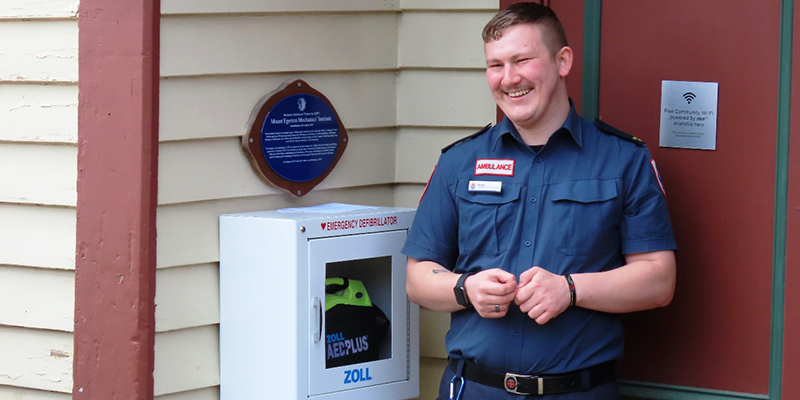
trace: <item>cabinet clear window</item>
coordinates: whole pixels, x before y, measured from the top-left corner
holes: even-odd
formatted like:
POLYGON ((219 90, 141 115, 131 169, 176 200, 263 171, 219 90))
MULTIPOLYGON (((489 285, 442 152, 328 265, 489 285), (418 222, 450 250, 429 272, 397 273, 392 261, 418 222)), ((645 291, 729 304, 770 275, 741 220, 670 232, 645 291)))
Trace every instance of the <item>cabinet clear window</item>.
POLYGON ((378 257, 327 263, 325 274, 325 316, 326 368, 331 368, 391 358, 392 281, 391 256, 378 257))

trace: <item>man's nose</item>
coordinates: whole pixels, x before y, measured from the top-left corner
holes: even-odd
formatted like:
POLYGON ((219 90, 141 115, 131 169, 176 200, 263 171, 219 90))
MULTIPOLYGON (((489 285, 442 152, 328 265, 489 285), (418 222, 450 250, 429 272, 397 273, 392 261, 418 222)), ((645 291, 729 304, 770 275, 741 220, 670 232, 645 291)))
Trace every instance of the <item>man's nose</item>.
POLYGON ((518 72, 516 67, 512 65, 504 67, 504 69, 502 82, 501 82, 503 86, 514 86, 520 82, 520 76, 518 72))

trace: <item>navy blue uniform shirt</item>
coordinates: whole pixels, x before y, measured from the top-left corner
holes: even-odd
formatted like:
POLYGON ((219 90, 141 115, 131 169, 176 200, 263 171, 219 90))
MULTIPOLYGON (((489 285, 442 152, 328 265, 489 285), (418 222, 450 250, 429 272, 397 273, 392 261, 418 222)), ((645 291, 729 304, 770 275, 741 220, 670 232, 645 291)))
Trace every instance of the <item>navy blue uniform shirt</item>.
MULTIPOLYGON (((525 144, 508 118, 476 137, 454 146, 442 154, 417 210, 403 253, 418 260, 433 261, 457 273, 500 268, 517 276, 536 265, 556 274, 605 271, 625 265, 624 255, 676 248, 665 199, 650 153, 644 145, 602 131, 592 122, 580 117, 573 108, 564 124, 538 153, 525 144)), ((472 308, 452 313, 446 345, 450 357, 469 359, 484 367, 515 373, 550 374, 577 370, 622 357, 623 335, 619 316, 572 307, 541 327, 512 303, 506 317, 499 319, 483 319, 472 308)))

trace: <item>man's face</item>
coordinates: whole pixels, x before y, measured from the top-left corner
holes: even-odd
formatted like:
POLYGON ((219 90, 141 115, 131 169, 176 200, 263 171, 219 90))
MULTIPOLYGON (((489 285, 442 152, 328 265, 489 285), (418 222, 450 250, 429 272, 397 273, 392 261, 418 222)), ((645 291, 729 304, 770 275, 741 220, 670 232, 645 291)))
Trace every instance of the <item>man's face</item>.
POLYGON ((572 62, 565 63, 561 54, 569 48, 563 48, 554 57, 544 43, 540 26, 532 24, 519 24, 507 28, 500 39, 485 43, 486 70, 487 80, 495 102, 515 125, 522 128, 534 128, 547 124, 556 112, 552 101, 559 90, 566 90, 563 86, 559 87, 559 80, 568 74, 572 62))

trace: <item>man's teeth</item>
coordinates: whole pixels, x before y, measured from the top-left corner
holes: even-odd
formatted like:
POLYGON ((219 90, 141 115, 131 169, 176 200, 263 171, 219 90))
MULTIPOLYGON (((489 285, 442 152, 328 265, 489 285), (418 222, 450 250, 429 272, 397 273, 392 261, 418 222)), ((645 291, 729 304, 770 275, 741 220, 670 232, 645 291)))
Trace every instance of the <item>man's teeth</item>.
POLYGON ((522 90, 514 92, 510 92, 509 95, 509 96, 513 98, 522 96, 530 92, 530 89, 526 89, 522 90))

